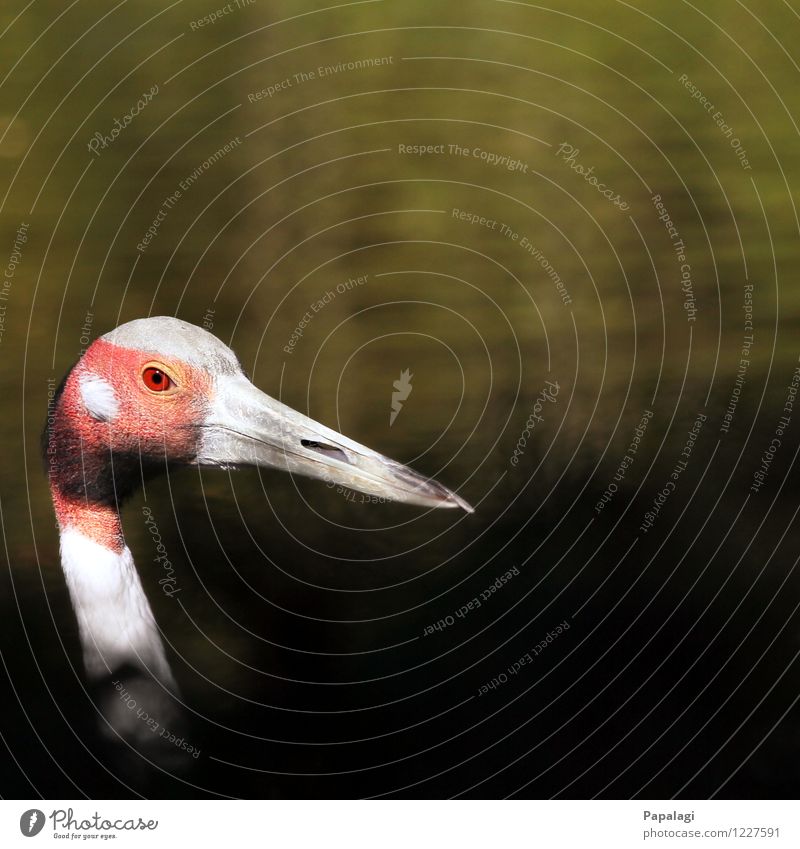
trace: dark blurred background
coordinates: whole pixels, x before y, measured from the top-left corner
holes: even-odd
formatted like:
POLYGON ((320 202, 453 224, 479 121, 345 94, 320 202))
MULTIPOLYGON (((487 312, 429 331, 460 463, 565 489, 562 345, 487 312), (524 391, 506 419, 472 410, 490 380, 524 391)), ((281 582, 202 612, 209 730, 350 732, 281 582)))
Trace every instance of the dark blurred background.
POLYGON ((14 2, 0 10, 0 206, 2 431, 0 626, 4 797, 269 796, 792 797, 800 779, 800 691, 796 519, 800 406, 790 415, 761 487, 750 488, 777 431, 798 361, 798 12, 788 3, 644 3, 400 2, 313 3, 97 2, 14 2), (357 502, 322 484, 266 472, 185 471, 154 481, 128 505, 123 523, 193 721, 186 738, 202 752, 186 774, 141 767, 137 784, 109 762, 96 736, 94 709, 84 690, 76 628, 59 565, 57 533, 38 446, 49 392, 92 339, 129 319, 164 314, 205 325, 232 347, 262 390, 457 490, 478 508, 474 515, 357 502), (141 509, 147 500, 175 568, 180 595, 166 597, 141 509), (413 389, 390 427, 392 384, 408 368, 413 389), (522 435, 548 379, 560 388, 532 430, 522 435), (514 568, 511 579, 463 619, 454 613, 514 568), (618 471, 646 411, 652 412, 631 466, 618 471), (653 500, 675 482, 651 528, 642 529, 653 500), (507 669, 541 641, 545 647, 514 676, 507 669), (701 415, 686 465, 670 479, 701 415), (292 334, 309 310, 313 314, 292 346, 292 334))

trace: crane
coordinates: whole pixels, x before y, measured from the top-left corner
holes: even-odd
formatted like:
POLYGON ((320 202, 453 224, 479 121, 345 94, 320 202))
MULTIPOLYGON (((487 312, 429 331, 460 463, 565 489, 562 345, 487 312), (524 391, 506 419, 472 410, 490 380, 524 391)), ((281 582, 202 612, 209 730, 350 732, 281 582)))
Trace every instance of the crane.
POLYGON ((271 467, 340 484, 370 495, 421 506, 459 508, 473 513, 473 508, 453 491, 299 413, 256 388, 245 375, 234 352, 210 332, 171 316, 131 320, 95 340, 65 377, 55 396, 43 437, 44 456, 60 537, 61 564, 76 619, 86 675, 109 729, 139 745, 148 735, 119 699, 120 682, 159 717, 160 725, 179 723, 176 701, 179 692, 149 603, 123 534, 119 507, 148 478, 174 465, 271 467))

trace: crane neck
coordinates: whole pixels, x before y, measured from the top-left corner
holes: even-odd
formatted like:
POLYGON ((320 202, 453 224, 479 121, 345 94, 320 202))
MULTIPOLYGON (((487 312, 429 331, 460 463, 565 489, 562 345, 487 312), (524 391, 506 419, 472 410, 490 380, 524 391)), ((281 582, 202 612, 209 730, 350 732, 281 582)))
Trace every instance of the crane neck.
POLYGON ((51 465, 50 487, 60 534, 61 564, 77 620, 85 665, 89 679, 96 682, 109 680, 127 670, 133 670, 161 683, 168 691, 177 692, 151 608, 129 550, 125 543, 114 486, 99 485, 104 479, 92 471, 93 458, 88 455, 77 456, 59 454, 60 463, 51 465), (73 464, 82 460, 81 475, 64 474, 65 460, 73 464))
POLYGON ((116 554, 121 554, 125 547, 123 532, 119 512, 112 504, 64 494, 57 485, 51 482, 51 490, 57 522, 61 533, 71 529, 80 532, 81 535, 116 554))
POLYGON ((177 728, 179 712, 174 701, 178 689, 169 666, 159 630, 130 551, 125 543, 120 516, 120 505, 155 468, 144 462, 138 453, 112 451, 112 432, 106 424, 90 423, 90 431, 84 425, 75 388, 74 372, 70 372, 55 396, 43 436, 43 451, 60 537, 61 564, 77 622, 84 663, 93 694, 108 726, 137 749, 143 738, 150 742, 152 727, 141 721, 141 710, 165 727, 177 728), (122 703, 118 689, 123 686, 126 693, 135 691, 140 710, 135 713, 122 703))

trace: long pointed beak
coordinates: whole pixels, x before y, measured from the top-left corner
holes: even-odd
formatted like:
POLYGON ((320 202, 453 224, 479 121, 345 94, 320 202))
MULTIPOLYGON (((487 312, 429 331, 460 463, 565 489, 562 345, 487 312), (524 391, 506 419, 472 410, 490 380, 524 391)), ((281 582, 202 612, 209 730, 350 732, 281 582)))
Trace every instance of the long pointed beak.
POLYGON ((473 509, 465 500, 445 487, 303 415, 260 391, 242 375, 219 378, 215 397, 204 427, 196 460, 197 464, 229 467, 243 465, 271 467, 323 480, 371 495, 399 502, 432 507, 460 508, 472 513, 473 509))

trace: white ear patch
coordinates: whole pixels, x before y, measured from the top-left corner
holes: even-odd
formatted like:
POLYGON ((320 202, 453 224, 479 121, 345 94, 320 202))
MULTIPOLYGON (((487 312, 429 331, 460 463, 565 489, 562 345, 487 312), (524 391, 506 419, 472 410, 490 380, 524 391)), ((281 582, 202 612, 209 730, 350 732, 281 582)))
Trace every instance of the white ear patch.
POLYGON ((119 410, 119 403, 112 387, 106 380, 92 373, 81 376, 79 383, 79 388, 82 401, 86 409, 94 419, 107 422, 114 418, 119 410))

